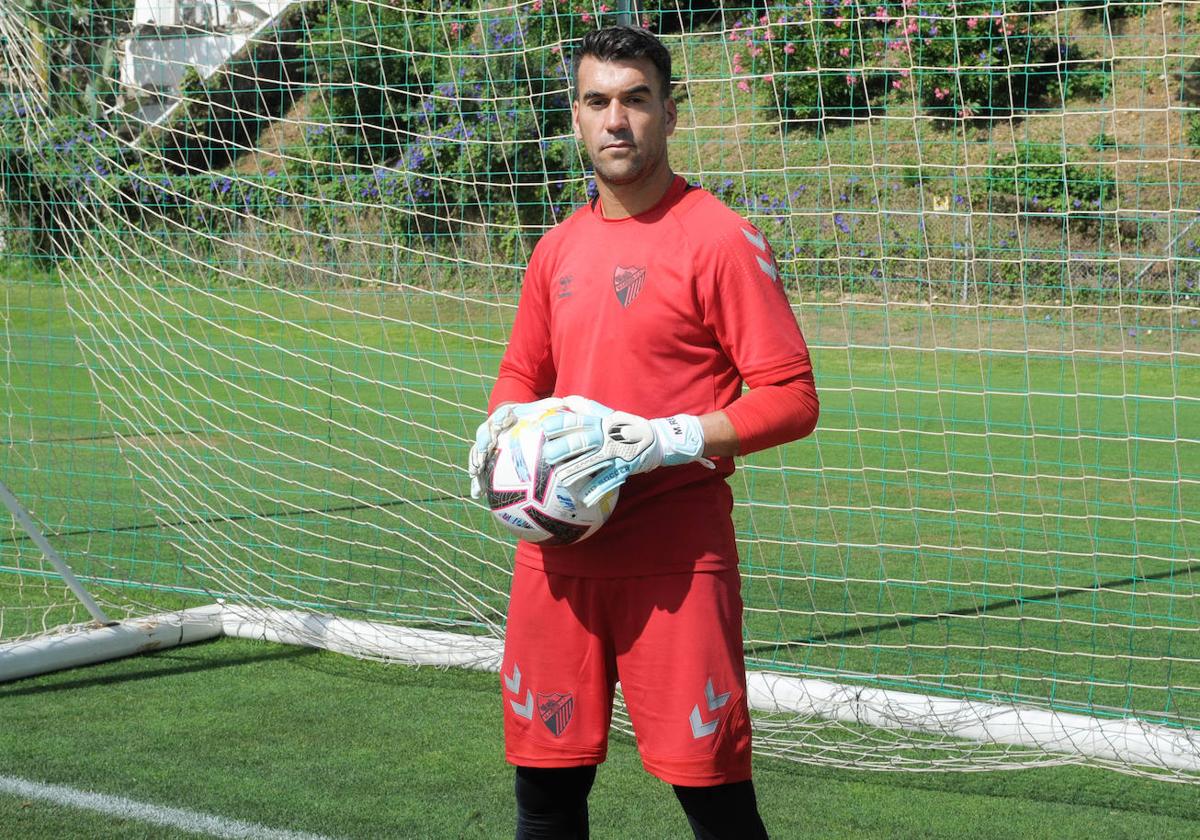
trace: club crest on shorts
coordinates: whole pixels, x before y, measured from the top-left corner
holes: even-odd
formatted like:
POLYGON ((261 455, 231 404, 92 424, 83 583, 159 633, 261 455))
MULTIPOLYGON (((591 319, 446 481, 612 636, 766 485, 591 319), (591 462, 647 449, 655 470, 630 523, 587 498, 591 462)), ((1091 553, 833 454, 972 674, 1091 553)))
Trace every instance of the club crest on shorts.
POLYGON ((574 698, 572 693, 565 693, 561 692, 547 693, 537 692, 537 706, 540 717, 553 735, 557 737, 564 731, 571 719, 574 707, 574 698))
POLYGON ((631 267, 617 266, 614 271, 613 279, 614 289, 619 302, 627 309, 634 301, 639 294, 644 284, 646 272, 646 267, 631 267))

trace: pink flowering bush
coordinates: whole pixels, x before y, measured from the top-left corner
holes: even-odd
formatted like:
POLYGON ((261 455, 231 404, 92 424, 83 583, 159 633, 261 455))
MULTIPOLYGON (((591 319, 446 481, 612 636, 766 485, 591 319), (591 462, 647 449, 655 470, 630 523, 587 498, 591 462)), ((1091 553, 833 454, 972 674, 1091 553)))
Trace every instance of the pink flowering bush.
POLYGON ((735 75, 771 76, 772 98, 786 119, 820 121, 865 118, 877 113, 886 94, 887 79, 863 71, 865 56, 882 48, 884 24, 864 17, 869 4, 855 0, 812 0, 774 6, 767 14, 752 18, 744 17, 736 21, 728 39, 740 43, 733 71, 735 75))
POLYGON ((1051 95, 1065 51, 1060 56, 1052 16, 1037 14, 1046 3, 1017 3, 995 4, 987 0, 924 2, 918 2, 908 38, 908 52, 914 72, 917 99, 927 114, 950 119, 1003 117, 1051 95))
POLYGON ((825 121, 871 117, 895 103, 915 103, 923 112, 943 119, 995 118, 1072 96, 1102 96, 1108 89, 1109 64, 1093 61, 1056 35, 1052 1, 994 3, 990 0, 801 0, 773 5, 764 16, 739 18, 727 35, 736 56, 732 69, 741 90, 772 74, 771 96, 785 119, 825 121))

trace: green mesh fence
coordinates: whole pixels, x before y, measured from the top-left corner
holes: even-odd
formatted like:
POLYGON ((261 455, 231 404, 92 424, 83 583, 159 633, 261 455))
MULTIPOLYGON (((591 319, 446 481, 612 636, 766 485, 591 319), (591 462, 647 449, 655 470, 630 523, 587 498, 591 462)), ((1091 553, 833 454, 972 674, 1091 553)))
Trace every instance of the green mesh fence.
MULTIPOLYGON (((814 358, 823 416, 814 438, 745 459, 734 479, 751 669, 860 687, 1162 725, 1194 745, 1200 715, 1200 3, 817 1, 760 5, 638 4, 633 19, 661 35, 674 56, 681 125, 671 144, 672 165, 766 231, 814 358)), ((584 31, 618 21, 617 4, 329 1, 324 3, 103 0, 0 10, 0 408, 0 472, 107 610, 126 617, 225 599, 475 634, 500 635, 512 545, 466 495, 465 456, 511 326, 524 263, 538 237, 588 196, 590 177, 570 130, 569 52, 584 31)), ((782 713, 757 717, 759 750, 803 760, 886 768, 989 767, 1085 760, 941 735, 782 713)), ((21 530, 0 529, 0 639, 22 638, 88 619, 21 530)), ((1090 761, 1194 782, 1195 772, 1145 768, 1119 758, 1090 761)))

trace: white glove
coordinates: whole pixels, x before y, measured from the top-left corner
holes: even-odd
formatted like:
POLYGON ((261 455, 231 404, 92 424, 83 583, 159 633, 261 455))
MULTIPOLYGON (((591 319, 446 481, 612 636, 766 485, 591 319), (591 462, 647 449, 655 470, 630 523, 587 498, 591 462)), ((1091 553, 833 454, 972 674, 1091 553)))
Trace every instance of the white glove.
POLYGON ((538 414, 547 410, 564 407, 564 401, 559 398, 547 398, 527 403, 507 403, 500 406, 477 428, 475 440, 469 455, 468 471, 470 478, 470 494, 472 499, 479 499, 483 494, 480 482, 480 476, 484 466, 491 457, 496 447, 499 434, 512 427, 522 417, 538 414))
POLYGON ((572 395, 564 398, 548 398, 526 403, 508 403, 500 406, 478 427, 474 443, 470 451, 468 469, 470 480, 470 494, 473 499, 478 499, 484 494, 480 482, 480 476, 484 466, 494 453, 499 435, 514 425, 520 418, 538 415, 552 409, 567 409, 572 412, 582 413, 611 413, 611 410, 600 404, 582 397, 572 395))
POLYGON ((683 414, 649 420, 623 411, 604 414, 567 414, 550 417, 541 425, 547 441, 542 454, 548 464, 556 464, 556 476, 566 487, 588 481, 579 492, 585 505, 593 505, 607 493, 624 483, 630 475, 648 472, 662 466, 671 466, 698 461, 713 469, 714 464, 702 456, 705 441, 699 418, 683 414))

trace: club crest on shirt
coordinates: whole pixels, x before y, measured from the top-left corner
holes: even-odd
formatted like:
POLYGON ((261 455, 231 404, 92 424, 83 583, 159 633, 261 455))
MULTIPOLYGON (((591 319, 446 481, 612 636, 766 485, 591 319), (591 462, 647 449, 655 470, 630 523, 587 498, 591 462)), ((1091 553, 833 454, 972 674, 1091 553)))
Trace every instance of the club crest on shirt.
POLYGON ((618 300, 623 307, 627 308, 632 304, 643 288, 646 272, 646 267, 631 267, 617 266, 614 271, 613 280, 614 289, 618 300))
POLYGON ((551 693, 537 692, 537 707, 541 718, 552 734, 557 737, 564 731, 571 719, 574 707, 574 698, 572 693, 555 692, 551 693))

